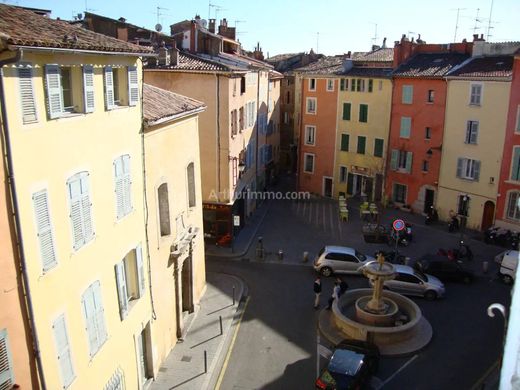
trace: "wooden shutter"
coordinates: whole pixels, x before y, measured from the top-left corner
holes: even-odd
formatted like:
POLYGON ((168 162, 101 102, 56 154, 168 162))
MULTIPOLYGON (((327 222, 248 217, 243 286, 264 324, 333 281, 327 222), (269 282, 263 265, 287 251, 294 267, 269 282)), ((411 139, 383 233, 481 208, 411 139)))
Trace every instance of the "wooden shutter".
POLYGON ((481 162, 477 160, 473 160, 473 180, 478 181, 479 181, 480 171, 480 166, 481 162))
POLYGON ((136 259, 136 264, 138 281, 139 293, 139 297, 143 297, 145 295, 146 281, 146 276, 144 264, 141 244, 140 244, 136 247, 135 251, 136 259))
POLYGON ((106 339, 107 335, 104 316, 104 309, 102 301, 102 297, 100 283, 99 281, 95 281, 92 286, 93 286, 93 294, 95 309, 95 318, 96 328, 98 336, 98 350, 106 339))
POLYGON ((98 337, 97 327, 96 322, 96 313, 93 292, 93 285, 91 285, 85 292, 82 297, 82 305, 88 339, 90 356, 94 356, 97 351, 98 351, 100 343, 98 337))
POLYGON ((93 112, 95 108, 95 100, 94 95, 95 97, 94 82, 94 75, 93 66, 89 65, 85 65, 83 68, 83 80, 84 102, 84 112, 87 113, 93 112))
POLYGON ((24 124, 36 122, 37 120, 36 104, 32 79, 32 68, 28 66, 19 66, 18 69, 18 74, 20 93, 22 109, 22 119, 24 124))
POLYGON ((465 159, 463 158, 459 158, 458 157, 457 162, 456 176, 460 178, 462 177, 462 174, 464 162, 465 159))
POLYGON ((469 143, 472 144, 477 144, 478 134, 479 126, 479 122, 475 121, 472 121, 471 124, 470 134, 469 143))
POLYGON ((515 147, 513 150, 512 164, 511 179, 511 180, 520 181, 520 170, 519 172, 520 164, 520 147, 515 147))
POLYGON ((10 389, 14 382, 14 373, 12 367, 12 359, 8 341, 7 330, 3 328, 0 332, 0 389, 10 389))
POLYGON ((373 90, 373 79, 369 79, 368 82, 368 92, 370 92, 370 94, 373 90))
POLYGON ((383 150, 384 140, 382 139, 377 139, 376 137, 374 144, 374 156, 377 157, 383 157, 383 150))
POLYGON ((85 243, 84 237, 82 217, 81 196, 81 182, 80 177, 76 175, 76 176, 69 180, 68 185, 69 196, 70 206, 70 215, 72 228, 73 238, 73 248, 78 249, 85 243))
POLYGON ((114 100, 114 91, 113 74, 112 67, 105 67, 104 70, 104 77, 105 99, 105 106, 107 110, 111 110, 113 109, 115 105, 114 100))
POLYGON ((409 117, 401 117, 400 137, 403 138, 410 138, 411 128, 411 118, 409 117))
POLYGON ((398 166, 399 151, 397 150, 392 150, 391 153, 391 157, 390 166, 391 170, 397 170, 398 166))
POLYGON ((195 179, 194 164, 193 162, 188 165, 187 170, 187 175, 188 193, 189 207, 195 207, 196 205, 196 196, 195 179))
POLYGON ((360 105, 359 116, 359 122, 363 122, 364 123, 368 121, 368 105, 364 104, 362 104, 360 105))
POLYGON ((341 137, 341 150, 344 151, 348 151, 349 149, 349 135, 347 134, 342 134, 341 137))
POLYGON ((70 348, 64 313, 63 315, 62 313, 54 322, 52 326, 53 330, 56 348, 58 362, 60 367, 61 376, 64 390, 71 384, 75 377, 70 348))
POLYGON ((41 254, 43 273, 54 267, 57 263, 56 258, 54 241, 50 218, 47 190, 44 190, 33 194, 33 204, 35 212, 37 230, 37 234, 40 246, 40 256, 41 254))
POLYGON ((114 172, 116 203, 116 209, 117 219, 121 218, 125 215, 124 198, 124 170, 122 157, 118 157, 113 163, 114 167, 114 172))
POLYGON ((61 85, 61 77, 60 70, 58 65, 45 65, 45 78, 46 82, 47 104, 48 114, 50 119, 59 118, 64 110, 63 105, 63 101, 61 85))
POLYGON ((123 189, 125 201, 125 214, 130 213, 132 209, 131 194, 131 182, 130 159, 130 155, 123 155, 123 170, 124 174, 123 183, 123 189))
POLYGON ((345 90, 345 79, 340 79, 340 90, 343 91, 345 90))
POLYGON ((351 118, 351 103, 343 103, 343 120, 350 120, 351 118))
POLYGON ((123 261, 115 265, 116 282, 118 295, 120 316, 122 321, 127 315, 128 311, 128 295, 127 288, 125 271, 123 261))
POLYGON ((362 136, 358 136, 358 140, 357 151, 358 154, 365 154, 366 138, 367 137, 362 136))
POLYGON ((411 173, 412 167, 412 161, 413 153, 411 152, 406 152, 406 172, 411 173))
POLYGON ((89 189, 89 177, 88 173, 84 173, 81 178, 81 188, 82 192, 81 199, 81 210, 83 224, 83 228, 84 238, 85 242, 89 242, 93 235, 93 231, 91 211, 91 203, 89 189))
POLYGON ((128 69, 128 83, 129 105, 132 106, 136 106, 139 102, 139 90, 138 77, 137 68, 134 66, 130 66, 128 69))

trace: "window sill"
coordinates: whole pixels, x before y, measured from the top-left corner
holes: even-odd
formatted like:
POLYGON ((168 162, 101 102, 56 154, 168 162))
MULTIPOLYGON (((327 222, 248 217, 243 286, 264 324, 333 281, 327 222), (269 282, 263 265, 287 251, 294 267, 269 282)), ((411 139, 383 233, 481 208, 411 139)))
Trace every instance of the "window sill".
POLYGON ((303 171, 304 174, 314 174, 313 170, 312 172, 308 171, 307 171, 303 171))
POLYGON ((479 103, 469 103, 469 106, 472 107, 481 107, 481 104, 479 103))
POLYGON ((315 143, 311 144, 309 143, 305 143, 305 146, 315 146, 315 143))
POLYGON ((309 115, 316 115, 316 114, 315 110, 314 112, 308 112, 307 110, 306 114, 309 115))

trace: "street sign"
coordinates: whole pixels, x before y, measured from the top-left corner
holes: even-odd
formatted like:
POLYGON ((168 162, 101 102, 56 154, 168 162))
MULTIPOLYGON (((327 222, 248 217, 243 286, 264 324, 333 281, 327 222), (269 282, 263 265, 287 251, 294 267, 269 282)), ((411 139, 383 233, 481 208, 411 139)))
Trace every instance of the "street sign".
POLYGON ((238 215, 234 215, 233 218, 233 225, 237 227, 240 226, 240 216, 238 215))
POLYGON ((399 231, 403 230, 405 227, 405 222, 403 220, 399 219, 395 220, 394 220, 392 225, 393 225, 394 230, 399 231))

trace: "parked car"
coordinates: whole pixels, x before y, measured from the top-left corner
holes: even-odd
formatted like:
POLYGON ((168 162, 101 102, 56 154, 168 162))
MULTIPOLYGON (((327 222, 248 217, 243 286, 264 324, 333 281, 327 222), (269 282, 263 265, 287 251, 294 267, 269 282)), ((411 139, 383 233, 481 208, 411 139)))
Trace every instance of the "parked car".
POLYGON ((516 273, 518 267, 519 257, 520 252, 515 250, 509 250, 499 254, 495 258, 495 262, 500 263, 499 273, 498 271, 499 276, 505 284, 511 284, 514 282, 516 273))
POLYGON ((335 273, 361 273, 360 268, 369 261, 375 260, 373 257, 365 255, 350 247, 334 246, 326 246, 321 249, 314 261, 314 269, 319 272, 324 276, 329 276, 335 273))
POLYGON ((379 349, 374 345, 366 342, 355 340, 345 340, 337 345, 328 364, 323 370, 317 379, 315 385, 316 389, 325 390, 361 389, 368 385, 370 378, 377 372, 380 356, 379 349))
POLYGON ((445 256, 437 255, 425 255, 413 265, 415 269, 428 274, 435 276, 443 282, 462 282, 469 285, 474 279, 474 273, 470 270, 462 266, 459 262, 448 260, 445 256))
MULTIPOLYGON (((401 265, 394 265, 396 274, 396 277, 392 280, 388 280, 384 282, 384 288, 406 295, 421 296, 429 300, 433 300, 444 296, 445 292, 445 288, 443 283, 439 279, 434 276, 424 273, 409 266, 401 265)), ((373 286, 372 279, 369 283, 373 286)))

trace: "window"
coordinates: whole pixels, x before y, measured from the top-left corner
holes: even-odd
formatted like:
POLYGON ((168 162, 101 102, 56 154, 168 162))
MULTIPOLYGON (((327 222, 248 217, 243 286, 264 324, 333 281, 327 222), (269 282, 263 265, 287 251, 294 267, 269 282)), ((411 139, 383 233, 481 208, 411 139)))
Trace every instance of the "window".
POLYGON ((310 154, 306 153, 304 155, 304 172, 309 173, 313 173, 314 171, 314 162, 315 158, 314 154, 310 154))
POLYGON ((72 96, 72 88, 71 67, 61 67, 60 70, 61 81, 61 85, 63 101, 63 108, 65 111, 72 112, 74 111, 74 106, 72 96))
POLYGON ((53 331, 56 349, 58 364, 59 362, 62 384, 64 389, 68 388, 73 381, 75 377, 74 369, 72 361, 72 356, 70 348, 66 323, 64 314, 61 314, 53 323, 52 327, 53 331))
POLYGON ((244 107, 240 107, 242 108, 239 108, 239 119, 238 117, 239 123, 239 129, 240 131, 244 130, 245 117, 244 112, 244 107))
POLYGON ((148 381, 153 378, 153 374, 151 371, 152 365, 148 358, 151 356, 151 347, 150 326, 149 323, 135 339, 136 343, 137 359, 139 370, 139 389, 145 389, 148 381))
POLYGON ((369 93, 373 92, 373 81, 374 80, 370 79, 368 81, 368 92, 371 92, 369 93))
POLYGON ((348 151, 349 149, 349 134, 343 133, 341 135, 341 143, 340 150, 343 151, 348 151))
POLYGON ((130 155, 124 155, 117 158, 114 162, 114 176, 116 200, 116 212, 118 220, 129 214, 132 210, 131 193, 131 185, 130 162, 130 155))
POLYGON ((241 95, 245 93, 246 91, 246 78, 243 76, 242 75, 240 82, 240 91, 241 95))
POLYGON ((351 118, 351 103, 343 103, 343 110, 342 119, 345 120, 350 120, 351 118))
POLYGON ((237 111, 236 109, 231 111, 230 116, 231 135, 234 136, 236 135, 238 131, 237 124, 237 111))
POLYGON ((145 293, 145 273, 141 245, 140 245, 128 253, 120 262, 115 265, 116 284, 119 303, 120 317, 122 321, 127 316, 130 304, 130 302, 143 297, 145 293))
POLYGON ((70 211, 70 216, 73 235, 73 246, 74 250, 77 250, 92 239, 94 235, 91 212, 91 205, 89 190, 89 176, 88 172, 81 172, 71 177, 67 182, 70 211))
POLYGON ((136 106, 139 102, 139 88, 137 68, 134 66, 126 67, 126 78, 125 75, 125 68, 115 68, 108 66, 104 68, 104 82, 105 104, 106 110, 111 110, 118 106, 122 106, 126 105, 131 106, 136 106))
POLYGON ((188 164, 187 169, 187 176, 188 198, 188 203, 190 208, 196 206, 196 191, 195 178, 194 163, 192 162, 188 164))
POLYGON ((307 110, 306 111, 307 114, 316 114, 316 104, 317 106, 316 98, 307 98, 306 105, 307 110))
POLYGON ((520 133, 520 105, 518 105, 517 110, 516 122, 515 131, 516 133, 520 133))
POLYGON ((22 119, 24 124, 33 123, 37 121, 37 112, 32 77, 32 68, 29 64, 24 64, 17 67, 19 84, 20 98, 22 109, 22 119))
POLYGON ((32 196, 35 214, 37 231, 37 235, 39 243, 41 260, 42 260, 42 269, 44 273, 55 267, 57 264, 53 234, 50 217, 47 190, 43 190, 36 193, 32 196))
POLYGON ((379 91, 382 91, 383 87, 383 82, 381 79, 378 83, 378 87, 379 91))
POLYGON ((458 198, 458 203, 457 212, 459 215, 468 216, 469 207, 470 197, 466 195, 459 195, 458 198))
POLYGON ((125 390, 124 374, 122 370, 118 368, 110 378, 104 387, 103 390, 125 390))
POLYGON ((347 175, 348 171, 347 172, 347 167, 344 166, 340 166, 339 177, 339 182, 342 183, 346 183, 347 179, 347 175))
POLYGON ((290 104, 291 100, 290 91, 287 91, 286 98, 286 104, 290 104))
POLYGON ((360 104, 359 118, 359 122, 361 122, 366 123, 368 120, 368 105, 366 104, 360 104))
POLYGON ((171 234, 170 216, 169 203, 168 191, 168 187, 167 183, 162 183, 158 188, 158 207, 159 211, 160 233, 161 236, 167 236, 171 234))
POLYGON ((334 79, 327 79, 327 85, 326 90, 329 91, 334 91, 334 79))
POLYGON ((427 98, 427 102, 429 103, 433 103, 434 101, 434 90, 428 90, 427 98))
POLYGON ((424 172, 428 172, 429 170, 429 161, 425 160, 423 160, 422 165, 422 171, 424 172))
POLYGON ((364 136, 358 136, 357 151, 358 154, 365 154, 366 141, 366 137, 364 136))
POLYGON ((314 146, 315 144, 315 134, 316 130, 315 126, 305 126, 305 144, 314 146))
POLYGON ((393 194, 392 192, 394 202, 406 204, 407 190, 407 186, 405 185, 394 183, 393 186, 393 194))
POLYGON ((343 91, 348 91, 348 81, 350 80, 346 79, 341 79, 340 82, 340 90, 343 91))
POLYGON ((374 156, 377 157, 383 157, 384 141, 385 140, 376 138, 374 141, 374 156))
POLYGON ((510 179, 516 181, 520 181, 520 146, 519 148, 518 146, 513 148, 512 165, 510 179))
POLYGON ((114 104, 117 105, 122 105, 122 101, 121 99, 122 95, 120 90, 121 88, 121 83, 120 79, 121 75, 121 69, 119 68, 114 68, 112 69, 113 79, 113 86, 114 104))
POLYGON ((309 91, 315 91, 316 89, 316 79, 312 78, 310 79, 309 80, 309 91))
POLYGON ((458 158, 457 163, 457 171, 456 176, 460 178, 465 179, 477 181, 479 180, 480 166, 480 161, 466 158, 458 158))
POLYGON ((411 132, 411 118, 409 117, 401 117, 400 132, 400 137, 403 138, 410 138, 411 132))
POLYGON ((398 170, 403 171, 407 173, 411 173, 413 153, 402 150, 395 150, 395 149, 391 151, 391 157, 390 168, 393 170, 398 170))
POLYGON ((413 100, 413 86, 411 85, 403 85, 402 90, 402 104, 412 104, 413 100))
POLYGON ((471 84, 470 89, 470 105, 479 105, 481 104, 482 92, 482 84, 471 84))
POLYGON ((426 127, 425 130, 425 139, 431 139, 431 129, 432 131, 431 127, 426 127))
POLYGON ((14 385, 14 374, 10 348, 7 332, 7 329, 1 329, 0 334, 0 389, 11 389, 11 386, 14 385))
POLYGON ((479 122, 477 121, 467 121, 467 126, 465 139, 465 143, 468 144, 477 144, 478 132, 479 126, 479 122))
POLYGON ((515 191, 513 191, 508 194, 507 213, 507 218, 512 219, 516 221, 520 221, 520 203, 519 205, 520 199, 520 193, 515 191))
POLYGON ((365 79, 358 79, 357 81, 357 85, 356 90, 359 92, 365 92, 365 79))
POLYGON ((350 91, 354 92, 355 91, 359 88, 357 86, 359 81, 358 79, 351 79, 351 84, 350 91))
POLYGON ((104 316, 104 312, 100 283, 99 281, 94 281, 82 295, 82 306, 89 344, 90 356, 93 357, 99 350, 105 341, 106 341, 107 335, 104 316))

